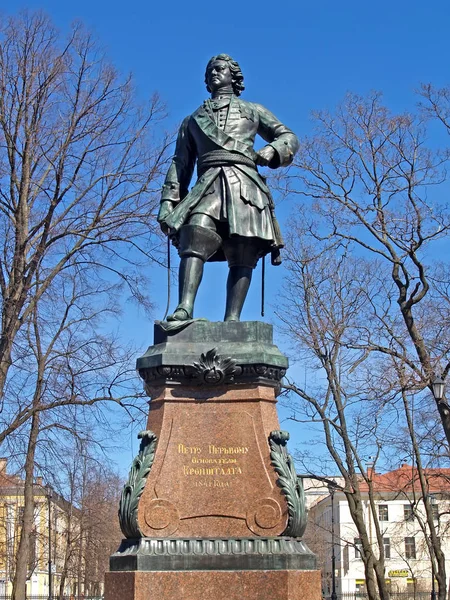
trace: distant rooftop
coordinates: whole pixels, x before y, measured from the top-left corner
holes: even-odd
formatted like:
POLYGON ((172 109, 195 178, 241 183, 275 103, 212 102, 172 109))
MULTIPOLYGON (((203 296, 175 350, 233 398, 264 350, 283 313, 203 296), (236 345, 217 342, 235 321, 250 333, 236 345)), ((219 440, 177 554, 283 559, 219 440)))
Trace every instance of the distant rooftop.
MULTIPOLYGON (((374 490, 380 492, 409 492, 416 491, 421 493, 421 488, 417 468, 411 465, 406 464, 402 464, 399 468, 383 474, 376 473, 374 469, 369 470, 369 476, 372 482, 374 490)), ((423 470, 429 487, 429 493, 446 491, 450 491, 450 468, 444 468, 430 469, 428 468, 423 470)), ((361 491, 368 491, 368 485, 365 481, 361 481, 360 486, 361 491)))

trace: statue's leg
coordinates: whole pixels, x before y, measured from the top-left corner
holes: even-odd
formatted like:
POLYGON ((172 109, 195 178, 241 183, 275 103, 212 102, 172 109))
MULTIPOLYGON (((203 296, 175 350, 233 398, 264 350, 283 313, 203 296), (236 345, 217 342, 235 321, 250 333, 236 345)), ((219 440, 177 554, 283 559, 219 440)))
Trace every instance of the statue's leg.
POLYGON ((173 315, 169 316, 167 320, 184 320, 191 319, 193 315, 193 308, 198 289, 202 279, 204 266, 204 262, 201 257, 193 256, 186 256, 181 258, 179 270, 179 303, 173 315))
POLYGON ((227 292, 226 307, 224 319, 226 321, 239 321, 243 306, 250 286, 253 270, 251 267, 236 266, 230 267, 227 282, 227 292))
POLYGON ((196 214, 191 219, 188 225, 183 226, 180 231, 179 244, 180 265, 179 274, 179 303, 174 313, 167 318, 168 321, 183 321, 193 318, 193 312, 196 295, 203 276, 204 263, 214 254, 221 245, 222 239, 215 231, 214 221, 206 215, 196 214))
POLYGON ((261 248, 260 241, 256 238, 247 238, 238 236, 234 236, 229 239, 224 241, 223 246, 224 252, 229 265, 229 273, 227 281, 227 292, 226 307, 224 321, 239 321, 242 310, 251 282, 253 270, 257 263, 260 253, 261 248))

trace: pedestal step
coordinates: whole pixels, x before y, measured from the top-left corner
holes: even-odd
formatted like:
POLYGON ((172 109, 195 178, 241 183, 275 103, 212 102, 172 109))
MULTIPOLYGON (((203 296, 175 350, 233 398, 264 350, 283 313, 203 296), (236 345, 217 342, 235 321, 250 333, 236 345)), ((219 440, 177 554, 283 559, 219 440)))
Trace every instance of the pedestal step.
POLYGON ((158 571, 211 570, 219 571, 228 570, 312 570, 316 568, 316 557, 301 540, 282 537, 269 538, 207 539, 190 538, 186 539, 144 538, 137 540, 124 539, 117 552, 110 557, 110 571, 158 571))

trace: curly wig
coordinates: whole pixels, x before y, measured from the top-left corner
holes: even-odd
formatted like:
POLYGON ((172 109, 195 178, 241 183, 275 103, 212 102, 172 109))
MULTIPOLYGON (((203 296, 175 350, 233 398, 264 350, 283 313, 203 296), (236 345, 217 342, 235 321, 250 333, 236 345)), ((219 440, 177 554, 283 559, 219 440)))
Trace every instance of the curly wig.
POLYGON ((207 81, 208 69, 212 62, 216 60, 221 60, 227 62, 232 76, 232 85, 235 96, 239 96, 245 88, 243 83, 244 79, 241 69, 237 61, 235 61, 227 54, 219 54, 212 57, 208 62, 205 72, 205 81, 206 87, 208 92, 211 92, 207 81))

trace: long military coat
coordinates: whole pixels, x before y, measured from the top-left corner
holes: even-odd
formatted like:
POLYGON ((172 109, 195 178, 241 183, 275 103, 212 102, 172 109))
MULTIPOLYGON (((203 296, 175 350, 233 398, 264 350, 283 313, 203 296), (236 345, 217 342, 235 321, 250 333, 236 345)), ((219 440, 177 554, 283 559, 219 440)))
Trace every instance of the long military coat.
POLYGON ((235 235, 260 238, 269 251, 271 246, 276 245, 276 237, 269 205, 271 201, 270 192, 253 163, 257 159, 253 146, 257 133, 276 150, 275 155, 268 167, 275 168, 289 165, 298 147, 298 140, 294 133, 284 125, 269 111, 261 105, 247 102, 232 95, 223 120, 223 103, 207 100, 190 116, 184 120, 179 130, 174 157, 164 183, 161 202, 170 201, 176 206, 172 212, 167 212, 162 204, 158 219, 176 232, 189 221, 190 216, 197 213, 207 214, 217 221, 227 222, 230 237, 235 235), (218 150, 230 157, 237 156, 236 163, 228 161, 217 166, 205 167, 203 163, 204 157, 214 155, 218 150), (199 176, 191 191, 188 190, 196 162, 199 176), (222 107, 222 121, 218 119, 218 111, 222 107), (244 155, 247 164, 240 164, 239 160, 244 155))

